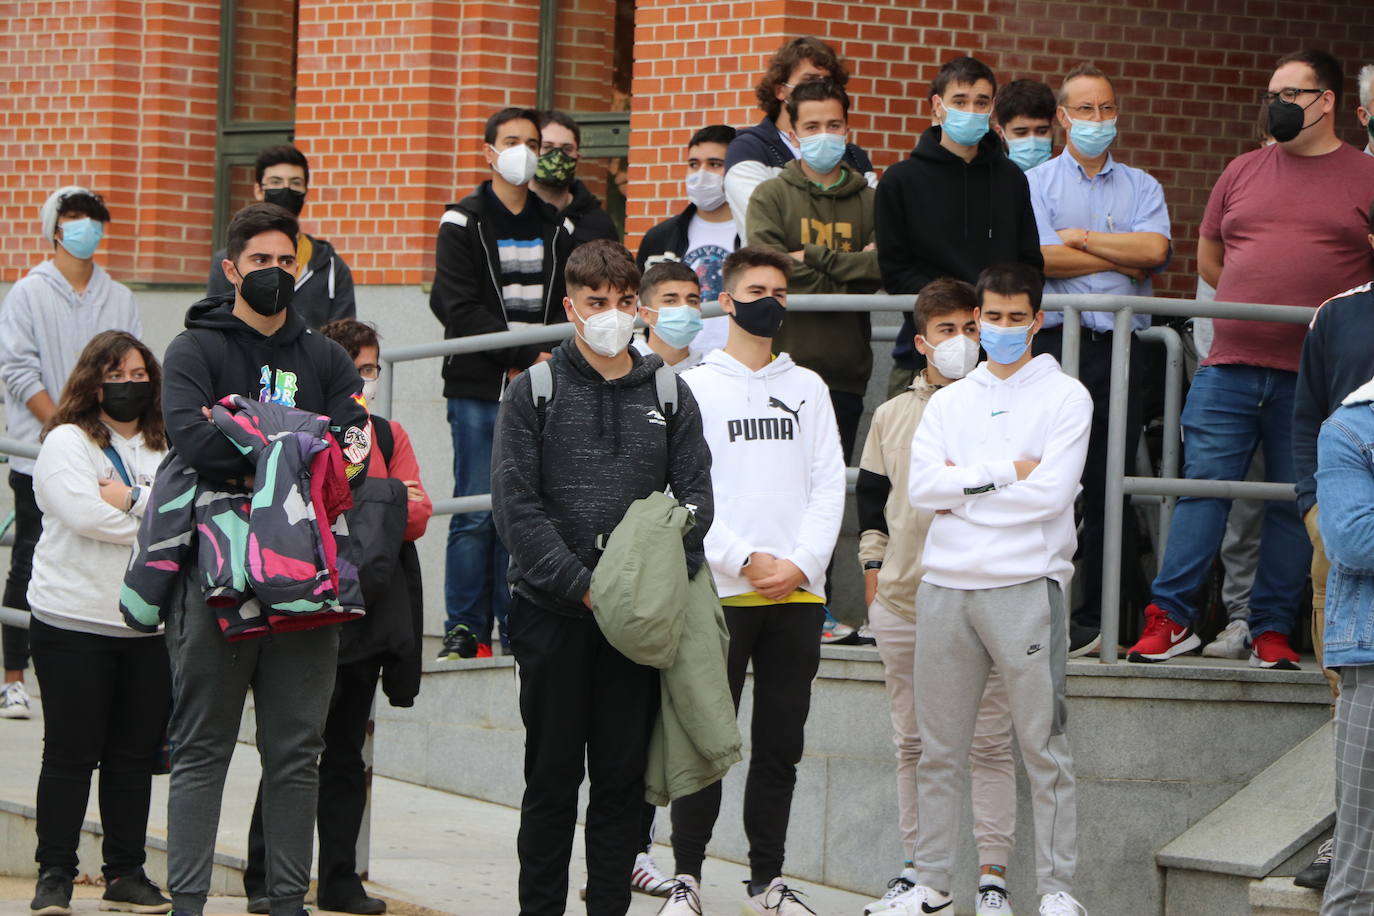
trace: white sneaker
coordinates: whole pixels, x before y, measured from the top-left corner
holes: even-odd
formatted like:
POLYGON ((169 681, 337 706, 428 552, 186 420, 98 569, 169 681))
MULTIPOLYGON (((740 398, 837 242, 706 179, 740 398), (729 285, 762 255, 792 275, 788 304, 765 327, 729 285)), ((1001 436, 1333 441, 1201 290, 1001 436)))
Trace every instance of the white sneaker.
POLYGON ((987 883, 979 886, 979 896, 976 909, 976 916, 1013 916, 1013 911, 1010 905, 1006 890, 1003 886, 987 883))
POLYGON ((1039 908, 1039 916, 1087 916, 1087 910, 1067 892, 1059 892, 1042 896, 1039 908))
POLYGON ((702 916, 699 885, 696 879, 690 875, 681 874, 669 880, 670 887, 667 894, 668 898, 658 912, 658 916, 702 916))
POLYGON ((917 885, 902 874, 888 882, 888 890, 882 897, 865 906, 863 912, 864 916, 872 916, 901 906, 917 885))
POLYGON ((743 906, 741 911, 744 916, 801 916, 806 913, 815 916, 815 911, 798 899, 798 893, 785 884, 781 877, 776 877, 770 883, 768 887, 763 893, 750 897, 743 906))
POLYGON ((1215 658, 1244 659, 1250 655, 1250 631, 1246 620, 1233 620, 1220 632, 1214 640, 1203 648, 1201 652, 1203 656, 1215 658))
POLYGON ((631 878, 632 890, 658 897, 668 897, 678 882, 662 873, 648 852, 643 852, 637 855, 631 878))
POLYGON ((16 681, 5 685, 0 691, 0 718, 15 719, 29 719, 31 715, 31 705, 30 698, 22 682, 16 681))
POLYGON ((954 912, 952 908, 953 898, 924 885, 915 885, 897 908, 890 911, 888 916, 924 916, 935 913, 945 913, 949 916, 954 912))

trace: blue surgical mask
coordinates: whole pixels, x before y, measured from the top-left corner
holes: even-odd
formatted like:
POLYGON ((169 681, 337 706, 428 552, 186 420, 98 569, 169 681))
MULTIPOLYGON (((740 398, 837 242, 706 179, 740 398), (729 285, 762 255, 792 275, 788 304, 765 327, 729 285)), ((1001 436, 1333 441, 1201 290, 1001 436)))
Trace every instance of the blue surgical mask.
POLYGON ((965 146, 976 146, 989 130, 989 115, 985 113, 978 113, 945 108, 946 115, 942 125, 944 131, 953 142, 965 146))
POLYGON ((1043 163, 1049 159, 1051 154, 1051 141, 1049 137, 1028 137, 1007 139, 1008 158, 1022 170, 1027 171, 1043 163))
POLYGON ((845 135, 824 132, 801 138, 799 142, 802 160, 819 174, 828 174, 841 161, 846 148, 845 135))
POLYGON ((62 237, 59 242, 73 257, 83 260, 91 258, 95 252, 103 236, 103 223, 88 217, 84 217, 61 224, 62 237))
POLYGON ((668 346, 681 349, 688 346, 701 330, 703 325, 700 310, 692 306, 672 306, 657 310, 658 318, 653 328, 653 333, 663 340, 668 346))
POLYGON ((1071 119, 1070 139, 1073 144, 1085 157, 1094 158, 1106 151, 1116 137, 1116 119, 1099 122, 1095 121, 1071 119))
POLYGON ((1029 345, 1030 337, 1029 332, 1031 325, 1003 327, 980 320, 980 342, 990 361, 1005 365, 1014 363, 1021 358, 1029 345))

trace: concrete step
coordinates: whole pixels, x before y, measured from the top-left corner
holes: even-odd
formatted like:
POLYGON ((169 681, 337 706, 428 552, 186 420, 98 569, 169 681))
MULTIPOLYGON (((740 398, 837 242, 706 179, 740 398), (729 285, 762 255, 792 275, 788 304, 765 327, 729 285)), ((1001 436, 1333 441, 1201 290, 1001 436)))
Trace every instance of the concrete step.
POLYGON ((1275 877, 1251 882, 1249 890, 1250 916, 1305 916, 1319 913, 1322 898, 1320 892, 1295 886, 1289 877, 1275 877))

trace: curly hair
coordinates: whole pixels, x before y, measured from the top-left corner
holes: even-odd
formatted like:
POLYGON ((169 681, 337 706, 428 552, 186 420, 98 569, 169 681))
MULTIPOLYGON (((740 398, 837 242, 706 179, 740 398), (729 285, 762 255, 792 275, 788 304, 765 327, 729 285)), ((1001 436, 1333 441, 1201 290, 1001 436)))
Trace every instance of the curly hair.
POLYGON ((793 39, 781 47, 774 55, 765 74, 755 90, 759 106, 771 120, 776 120, 782 110, 783 102, 776 97, 777 88, 787 83, 794 69, 807 60, 817 68, 827 71, 829 81, 842 88, 848 83, 849 75, 838 55, 822 40, 813 36, 802 36, 793 39))
POLYGON ((58 425, 71 424, 80 428, 102 449, 110 445, 110 430, 102 421, 99 397, 106 373, 117 368, 131 349, 136 349, 142 355, 153 396, 138 421, 138 428, 149 448, 160 451, 168 448, 161 406, 162 375, 159 362, 149 348, 134 336, 124 331, 108 330, 95 335, 82 350, 76 365, 68 379, 53 415, 42 431, 41 438, 58 425))
POLYGON ((327 323, 318 329, 321 335, 338 344, 346 351, 351 359, 356 359, 363 348, 369 346, 380 349, 380 335, 373 325, 350 318, 342 318, 327 323))

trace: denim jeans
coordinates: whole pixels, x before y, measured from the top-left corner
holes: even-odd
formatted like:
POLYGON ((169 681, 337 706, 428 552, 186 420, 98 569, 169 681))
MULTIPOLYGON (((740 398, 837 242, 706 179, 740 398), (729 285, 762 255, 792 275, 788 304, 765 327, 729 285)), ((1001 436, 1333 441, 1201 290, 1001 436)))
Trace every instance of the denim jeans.
MULTIPOLYGON (((1295 479, 1292 445, 1292 421, 1296 373, 1250 366, 1227 365, 1200 368, 1194 378, 1182 416, 1186 478, 1243 481, 1256 448, 1262 446, 1267 481, 1291 484, 1295 479)), ((1310 563, 1311 547, 1294 501, 1268 501, 1264 507, 1259 558, 1250 600, 1250 629, 1253 636, 1270 631, 1291 634, 1310 563)), ((1179 625, 1193 626, 1197 615, 1195 599, 1221 545, 1231 500, 1211 498, 1180 498, 1174 513, 1162 567, 1153 584, 1154 601, 1179 625)))
MULTIPOLYGON (((466 625, 481 643, 490 643, 493 622, 498 626, 502 644, 507 644, 506 625, 510 596, 507 580, 509 556, 497 535, 490 512, 456 514, 451 517, 447 542, 445 588, 446 612, 445 632, 460 624, 466 625)), ((447 404, 447 416, 453 440, 454 497, 490 493, 492 441, 499 403, 463 398, 449 398, 447 404)))

